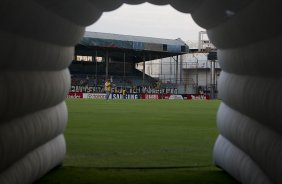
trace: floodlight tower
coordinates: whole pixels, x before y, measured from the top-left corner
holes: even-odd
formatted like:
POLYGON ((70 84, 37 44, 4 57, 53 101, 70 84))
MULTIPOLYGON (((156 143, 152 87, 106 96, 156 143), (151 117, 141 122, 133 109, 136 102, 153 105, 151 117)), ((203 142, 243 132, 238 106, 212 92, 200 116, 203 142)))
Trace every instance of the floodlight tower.
POLYGON ((204 34, 207 34, 206 31, 199 31, 198 47, 198 52, 201 52, 203 49, 203 38, 204 34))
POLYGON ((199 31, 198 46, 198 52, 207 52, 212 49, 215 49, 215 47, 210 41, 208 37, 208 35, 206 31, 199 31))

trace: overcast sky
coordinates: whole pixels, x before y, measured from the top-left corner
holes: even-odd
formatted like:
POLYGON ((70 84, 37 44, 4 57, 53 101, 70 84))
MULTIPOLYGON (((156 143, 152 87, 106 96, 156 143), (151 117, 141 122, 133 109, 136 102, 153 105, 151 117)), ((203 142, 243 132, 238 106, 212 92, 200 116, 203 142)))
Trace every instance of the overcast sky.
POLYGON ((198 33, 204 29, 198 26, 193 20, 190 15, 179 12, 170 6, 169 5, 163 6, 158 6, 146 3, 139 5, 129 5, 125 4, 115 11, 103 13, 100 19, 90 26, 85 29, 88 31, 112 33, 130 35, 143 36, 163 38, 173 39, 180 38, 184 41, 198 41, 198 33))

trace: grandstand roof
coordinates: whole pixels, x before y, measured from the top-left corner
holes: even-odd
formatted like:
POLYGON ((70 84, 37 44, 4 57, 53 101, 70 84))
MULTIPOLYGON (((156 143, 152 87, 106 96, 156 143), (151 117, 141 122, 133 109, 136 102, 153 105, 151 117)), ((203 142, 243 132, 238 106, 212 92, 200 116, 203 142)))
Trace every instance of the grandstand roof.
POLYGON ((97 56, 105 56, 106 51, 109 57, 116 61, 123 61, 125 53, 125 58, 126 62, 139 62, 144 60, 147 61, 155 59, 163 58, 172 56, 181 55, 189 52, 189 47, 185 42, 180 39, 167 39, 157 38, 138 36, 125 35, 105 33, 93 32, 86 32, 80 42, 76 47, 76 54, 86 55, 90 55, 94 56, 97 52, 97 56))
POLYGON ((173 45, 179 45, 181 46, 187 44, 179 38, 177 39, 166 39, 149 37, 137 36, 126 35, 116 34, 107 33, 93 32, 85 32, 84 37, 84 38, 89 37, 89 38, 104 39, 116 40, 123 41, 139 42, 148 43, 162 44, 173 45))

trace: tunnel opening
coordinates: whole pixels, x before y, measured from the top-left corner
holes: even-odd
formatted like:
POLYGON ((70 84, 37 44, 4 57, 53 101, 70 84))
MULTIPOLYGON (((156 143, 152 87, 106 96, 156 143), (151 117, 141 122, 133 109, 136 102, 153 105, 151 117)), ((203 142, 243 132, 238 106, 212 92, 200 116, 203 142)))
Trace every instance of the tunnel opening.
MULTIPOLYGON (((139 4, 144 1, 108 1, 98 2, 93 0, 80 2, 70 1, 67 5, 63 2, 37 0, 24 2, 16 0, 12 2, 3 2, 1 6, 5 16, 1 16, 1 47, 4 51, 1 64, 1 84, 3 88, 1 99, 3 105, 1 111, 1 147, 1 155, 4 159, 1 165, 0 183, 31 183, 42 176, 52 168, 61 163, 64 158, 66 150, 63 131, 67 121, 67 110, 64 102, 70 83, 69 74, 67 68, 73 56, 73 46, 78 43, 84 32, 85 26, 89 25, 97 20, 103 11, 110 11, 117 8, 123 3, 139 4), (38 122, 45 126, 38 127, 38 122), (31 88, 27 87, 26 83, 30 84, 31 88), (10 145, 21 145, 20 147, 10 145)), ((281 23, 268 20, 274 20, 281 15, 281 3, 274 1, 267 3, 258 0, 242 1, 162 1, 155 0, 150 2, 157 5, 170 4, 178 10, 187 13, 191 13, 196 23, 205 28, 212 42, 219 50, 218 54, 223 70, 219 84, 220 96, 223 102, 220 107, 217 116, 217 122, 220 134, 215 144, 213 157, 216 164, 242 183, 281 183, 280 168, 281 129, 280 122, 281 116, 279 104, 282 100, 277 94, 281 93, 280 55, 281 23), (265 66, 265 60, 269 65, 265 66)))

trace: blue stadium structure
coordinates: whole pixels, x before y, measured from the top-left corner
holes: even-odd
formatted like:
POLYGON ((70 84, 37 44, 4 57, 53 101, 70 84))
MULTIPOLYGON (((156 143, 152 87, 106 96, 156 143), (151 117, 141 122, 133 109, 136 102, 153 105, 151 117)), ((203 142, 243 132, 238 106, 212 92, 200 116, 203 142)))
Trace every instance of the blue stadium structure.
POLYGON ((69 68, 71 73, 72 85, 71 89, 75 89, 80 86, 88 86, 93 87, 93 92, 100 92, 106 79, 108 78, 112 80, 115 86, 118 91, 123 88, 127 88, 128 92, 133 90, 133 88, 137 88, 140 93, 144 87, 148 87, 152 88, 156 87, 158 81, 150 76, 145 74, 144 69, 142 72, 136 68, 136 63, 143 63, 143 67, 145 67, 147 61, 169 57, 176 57, 176 62, 178 65, 178 56, 188 53, 189 49, 185 42, 180 39, 166 39, 147 37, 115 34, 94 32, 86 32, 80 41, 75 47, 75 56, 73 61, 69 68))

